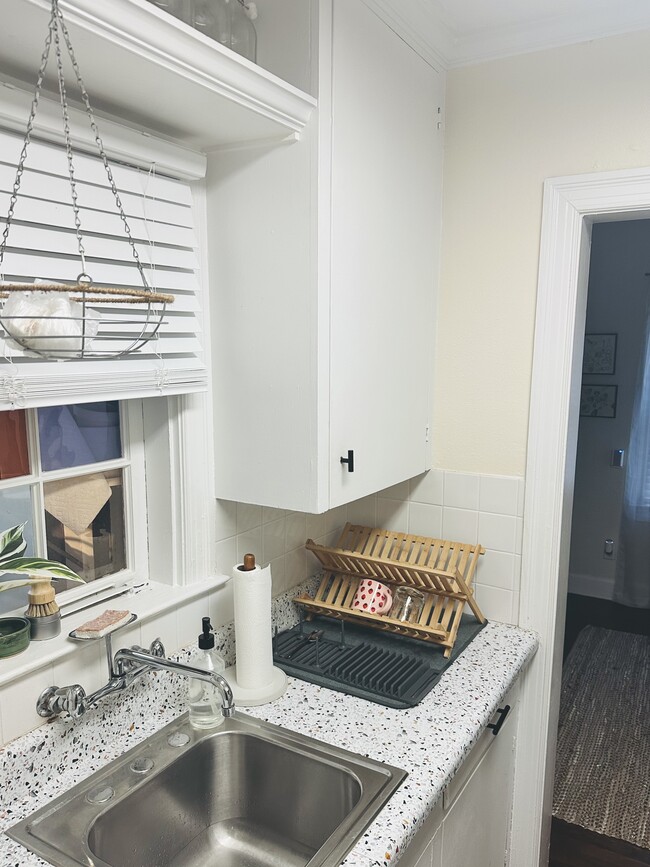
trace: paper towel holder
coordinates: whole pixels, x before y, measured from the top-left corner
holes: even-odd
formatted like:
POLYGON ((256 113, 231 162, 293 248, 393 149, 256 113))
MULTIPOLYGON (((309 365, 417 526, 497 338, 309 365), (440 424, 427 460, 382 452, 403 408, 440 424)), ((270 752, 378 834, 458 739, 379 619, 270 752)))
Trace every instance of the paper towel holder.
MULTIPOLYGON (((269 577, 265 592, 268 593, 267 625, 268 633, 268 643, 262 651, 262 662, 268 666, 268 677, 260 683, 250 683, 250 676, 242 684, 243 674, 238 669, 237 662, 226 670, 225 674, 238 706, 257 706, 277 699, 286 691, 288 683, 286 673, 281 669, 273 665, 273 648, 271 630, 271 603, 270 566, 260 570, 256 563, 255 554, 249 553, 243 556, 243 562, 233 568, 235 614, 235 640, 237 646, 238 617, 237 588, 248 588, 253 591, 262 573, 269 572, 269 577), (251 573, 249 577, 244 573, 251 573)), ((245 609, 245 618, 250 613, 245 609)))

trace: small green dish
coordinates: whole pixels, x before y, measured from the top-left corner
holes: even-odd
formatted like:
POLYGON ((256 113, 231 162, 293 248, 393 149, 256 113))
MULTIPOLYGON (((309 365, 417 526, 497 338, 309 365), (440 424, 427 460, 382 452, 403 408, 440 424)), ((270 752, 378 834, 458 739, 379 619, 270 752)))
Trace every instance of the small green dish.
POLYGON ((20 617, 9 617, 7 618, 0 618, 0 658, 6 658, 17 654, 23 651, 29 646, 30 640, 30 623, 26 618, 20 617))

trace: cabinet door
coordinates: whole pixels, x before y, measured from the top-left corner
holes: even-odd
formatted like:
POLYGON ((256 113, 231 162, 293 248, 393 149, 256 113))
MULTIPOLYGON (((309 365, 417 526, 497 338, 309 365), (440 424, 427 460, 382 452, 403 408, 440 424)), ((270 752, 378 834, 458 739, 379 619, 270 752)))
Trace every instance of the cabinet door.
POLYGON ((423 851, 418 857, 411 855, 411 849, 413 844, 409 846, 400 859, 399 864, 403 867, 442 867, 443 863, 442 858, 442 847, 443 831, 440 827, 423 851))
POLYGON ((336 506, 424 472, 431 464, 427 427, 430 422, 430 394, 433 378, 435 293, 438 265, 442 133, 438 128, 443 86, 439 75, 360 0, 335 0, 333 10, 331 185, 330 460, 330 506, 336 506), (339 458, 354 449, 355 471, 350 474, 339 458))
POLYGON ((460 793, 445 816, 442 828, 442 863, 447 867, 502 867, 507 863, 511 817, 514 770, 514 720, 511 719, 494 740, 460 793))

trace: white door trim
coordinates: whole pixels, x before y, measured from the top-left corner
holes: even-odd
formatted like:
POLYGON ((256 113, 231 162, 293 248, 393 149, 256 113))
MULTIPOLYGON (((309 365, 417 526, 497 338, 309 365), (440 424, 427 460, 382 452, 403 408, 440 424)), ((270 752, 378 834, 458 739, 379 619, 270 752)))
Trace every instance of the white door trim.
POLYGON ((591 224, 596 221, 649 217, 650 208, 650 168, 549 179, 545 184, 544 195, 527 458, 520 608, 520 625, 537 631, 541 644, 523 685, 518 741, 511 859, 511 867, 535 867, 547 864, 567 582, 582 356, 586 307, 591 224))

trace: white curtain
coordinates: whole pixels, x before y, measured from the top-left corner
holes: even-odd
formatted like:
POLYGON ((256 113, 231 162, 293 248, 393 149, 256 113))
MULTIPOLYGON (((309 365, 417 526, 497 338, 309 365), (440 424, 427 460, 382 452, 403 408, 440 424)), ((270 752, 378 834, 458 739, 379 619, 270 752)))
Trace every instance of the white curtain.
POLYGON ((638 372, 626 469, 624 497, 618 553, 616 564, 614 596, 615 601, 628 606, 650 609, 650 310, 646 325, 645 343, 638 372))

